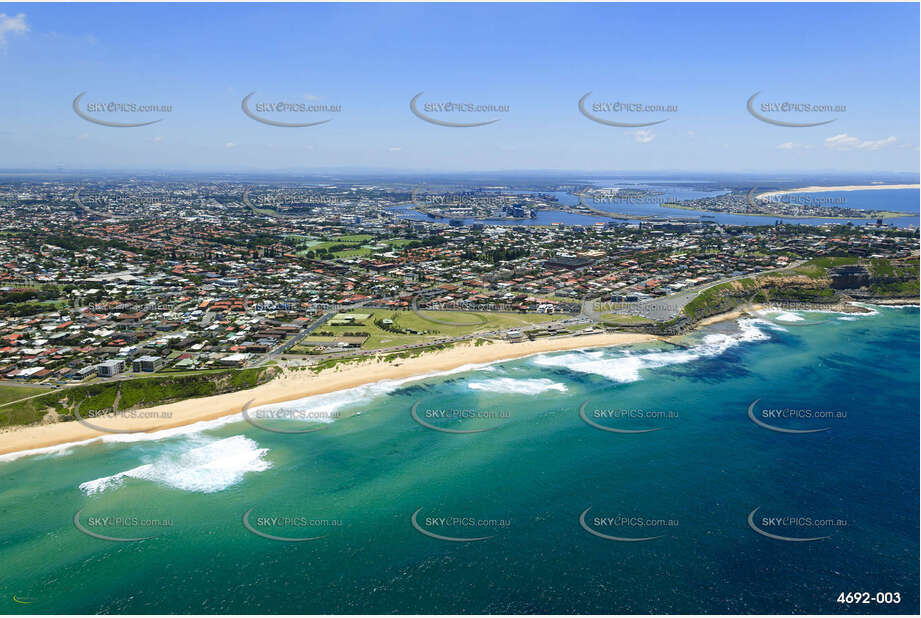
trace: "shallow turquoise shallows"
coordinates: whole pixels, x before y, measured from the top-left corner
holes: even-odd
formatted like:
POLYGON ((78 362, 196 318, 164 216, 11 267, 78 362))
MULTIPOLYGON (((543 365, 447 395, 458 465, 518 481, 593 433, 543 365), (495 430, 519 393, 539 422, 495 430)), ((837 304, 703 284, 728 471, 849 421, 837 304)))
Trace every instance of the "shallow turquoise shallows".
POLYGON ((239 416, 154 435, 126 436, 0 461, 0 605, 5 613, 647 613, 918 613, 919 309, 875 307, 871 315, 779 311, 712 326, 679 342, 547 354, 408 381, 374 385, 250 412, 260 429, 239 416), (869 592, 873 602, 848 606, 837 601, 845 593, 869 592))

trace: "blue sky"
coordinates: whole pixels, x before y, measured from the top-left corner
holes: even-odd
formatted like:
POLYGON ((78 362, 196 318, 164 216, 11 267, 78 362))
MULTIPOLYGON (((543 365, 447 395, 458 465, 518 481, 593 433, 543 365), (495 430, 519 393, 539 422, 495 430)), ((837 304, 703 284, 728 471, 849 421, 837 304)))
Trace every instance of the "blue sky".
POLYGON ((919 164, 919 4, 643 4, 262 4, 0 4, 0 168, 261 169, 381 168, 411 170, 495 170, 540 169, 617 171, 917 171, 919 164), (327 125, 284 129, 259 123, 241 113, 241 99, 254 90, 256 101, 342 105, 341 113, 262 115, 287 122, 333 118, 327 125), (410 113, 409 100, 423 90, 422 102, 447 101, 508 106, 508 113, 429 115, 452 121, 502 120, 491 125, 472 128, 445 127, 423 121, 410 113), (773 114, 774 118, 799 122, 836 118, 831 124, 801 129, 758 121, 746 109, 746 100, 757 91, 761 102, 806 102, 846 106, 845 113, 773 114), (100 118, 128 122, 164 118, 153 126, 126 128, 99 126, 75 115, 72 99, 87 90, 84 101, 172 105, 171 113, 95 114, 100 118), (579 112, 577 101, 591 90, 589 103, 613 101, 677 106, 678 112, 598 115, 627 122, 668 121, 645 128, 611 127, 591 121, 579 112))

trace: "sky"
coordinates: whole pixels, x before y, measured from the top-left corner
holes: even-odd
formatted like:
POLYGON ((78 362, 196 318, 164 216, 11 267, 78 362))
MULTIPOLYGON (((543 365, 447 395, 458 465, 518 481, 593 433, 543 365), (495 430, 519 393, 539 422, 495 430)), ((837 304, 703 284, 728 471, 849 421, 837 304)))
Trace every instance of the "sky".
POLYGON ((360 169, 461 171, 511 170, 797 172, 916 172, 919 168, 919 4, 179 4, 0 4, 0 169, 289 170, 360 169), (504 106, 508 111, 438 111, 434 103, 504 106), (792 112, 768 106, 774 102, 833 106, 830 112, 792 112), (170 111, 108 112, 108 103, 170 106, 170 111), (258 121, 242 112, 241 101, 252 92, 247 108, 258 118, 291 123, 328 122, 308 127, 280 127, 258 121), (105 122, 161 122, 137 127, 106 127, 76 114, 73 99, 85 92, 77 107, 86 115, 105 122), (336 111, 270 111, 264 104, 278 102, 296 106, 339 106, 336 111), (609 111, 604 102, 662 106, 665 111, 609 111), (645 127, 608 126, 580 112, 579 101, 590 92, 583 107, 594 117, 619 123, 665 122, 645 127), (470 127, 443 126, 439 122, 476 123, 497 119, 493 124, 470 127), (817 123, 822 126, 790 127, 773 122, 817 123), (747 102, 757 92, 752 108, 768 121, 748 113, 747 102), (425 119, 412 112, 410 101, 421 92, 415 107, 425 119))

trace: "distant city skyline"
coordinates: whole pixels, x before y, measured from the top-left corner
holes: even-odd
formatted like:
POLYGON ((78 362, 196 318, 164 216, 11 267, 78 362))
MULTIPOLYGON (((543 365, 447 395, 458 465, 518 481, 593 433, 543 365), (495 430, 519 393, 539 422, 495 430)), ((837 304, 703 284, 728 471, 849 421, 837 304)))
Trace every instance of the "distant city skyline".
POLYGON ((223 5, 219 12, 206 5, 72 5, 8 3, 0 6, 0 68, 6 92, 0 101, 0 169, 248 171, 495 172, 537 171, 603 173, 683 172, 768 173, 916 173, 919 165, 918 4, 649 5, 609 4, 459 5, 455 4, 223 5), (105 109, 109 103, 168 106, 157 111, 122 113, 105 109), (831 112, 789 113, 783 103, 828 105, 831 112), (443 103, 489 106, 489 112, 444 112, 443 103), (610 112, 611 102, 654 106, 657 111, 610 112), (275 113, 277 101, 296 108, 292 113, 275 113), (103 124, 155 122, 146 126, 116 127, 103 124), (324 112, 303 112, 308 106, 324 106, 324 112), (319 124, 289 128, 278 123, 319 124))

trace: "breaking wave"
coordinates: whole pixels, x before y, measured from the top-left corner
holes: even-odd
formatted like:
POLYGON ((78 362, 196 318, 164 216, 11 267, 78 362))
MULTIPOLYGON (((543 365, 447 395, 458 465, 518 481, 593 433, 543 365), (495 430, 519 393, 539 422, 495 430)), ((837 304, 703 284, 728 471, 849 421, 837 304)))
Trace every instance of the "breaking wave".
POLYGON ((625 350, 615 357, 607 356, 605 350, 579 351, 558 355, 542 355, 535 358, 533 362, 539 366, 564 368, 572 371, 600 375, 616 382, 627 383, 641 380, 641 370, 688 363, 698 359, 719 356, 729 349, 742 343, 768 340, 770 337, 759 329, 758 325, 770 327, 769 323, 759 319, 738 319, 740 332, 735 334, 726 334, 716 333, 707 335, 697 344, 686 349, 657 352, 636 352, 625 350))
POLYGON ((474 390, 504 393, 510 393, 532 395, 541 393, 552 390, 563 392, 568 390, 564 384, 545 378, 531 379, 498 378, 467 383, 468 387, 474 390))
POLYGON ((791 312, 783 312, 773 318, 778 321, 785 322, 797 322, 806 320, 803 317, 791 312))
POLYGON ((242 435, 238 435, 211 443, 176 454, 172 453, 161 455, 156 461, 112 475, 81 483, 78 488, 88 495, 98 493, 121 486, 126 478, 140 479, 186 491, 205 493, 218 492, 239 482, 247 472, 264 471, 272 466, 264 457, 268 449, 259 447, 256 442, 242 435))

